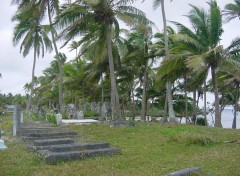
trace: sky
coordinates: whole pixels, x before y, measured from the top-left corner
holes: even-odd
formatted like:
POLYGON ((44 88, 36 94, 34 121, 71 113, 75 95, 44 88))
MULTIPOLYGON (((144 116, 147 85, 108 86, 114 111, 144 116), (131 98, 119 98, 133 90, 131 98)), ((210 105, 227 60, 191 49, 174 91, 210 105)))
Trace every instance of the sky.
MULTIPOLYGON (((24 58, 20 52, 20 44, 14 47, 12 43, 13 30, 15 24, 11 20, 12 17, 16 10, 16 6, 11 6, 11 0, 1 0, 0 3, 1 10, 0 13, 0 73, 2 74, 2 78, 0 78, 0 93, 4 93, 7 94, 11 92, 13 94, 25 94, 23 87, 27 83, 31 81, 31 76, 33 61, 33 52, 29 53, 29 55, 24 58)), ((191 4, 208 9, 208 5, 205 0, 174 0, 171 2, 168 0, 165 3, 165 8, 166 12, 167 20, 179 22, 189 27, 189 24, 186 17, 184 17, 190 9, 189 4, 191 4)), ((162 31, 163 26, 162 23, 161 9, 159 8, 154 11, 152 7, 152 0, 146 0, 143 4, 141 0, 134 4, 134 5, 146 13, 147 17, 155 23, 159 31, 162 31)), ((224 24, 224 33, 222 37, 221 45, 228 46, 232 40, 236 37, 240 35, 240 31, 238 27, 240 22, 237 18, 229 23, 224 24)), ((42 75, 42 71, 46 68, 50 66, 50 62, 52 61, 54 56, 54 52, 50 54, 45 54, 45 58, 38 58, 36 65, 35 75, 38 76, 42 75)), ((219 6, 222 10, 226 3, 234 3, 234 0, 217 0, 219 6)), ((67 47, 63 51, 67 56, 69 61, 75 54, 73 50, 71 53, 67 47)))

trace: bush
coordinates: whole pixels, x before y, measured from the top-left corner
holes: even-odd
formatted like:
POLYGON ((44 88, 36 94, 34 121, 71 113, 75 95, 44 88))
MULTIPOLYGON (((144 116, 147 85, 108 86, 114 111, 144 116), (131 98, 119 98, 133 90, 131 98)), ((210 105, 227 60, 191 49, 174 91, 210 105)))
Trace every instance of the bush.
POLYGON ((57 124, 55 116, 55 114, 47 114, 47 120, 52 123, 55 124, 57 124))
POLYGON ((187 145, 185 146, 195 145, 204 146, 208 146, 212 145, 217 142, 216 141, 209 137, 204 135, 191 133, 187 132, 181 132, 183 133, 172 135, 170 136, 169 141, 170 142, 178 143, 183 144, 187 145))
POLYGON ((84 117, 98 117, 99 115, 97 112, 89 110, 88 110, 84 112, 84 117))
POLYGON ((202 126, 206 126, 207 123, 205 119, 201 117, 199 118, 197 118, 196 124, 202 126))

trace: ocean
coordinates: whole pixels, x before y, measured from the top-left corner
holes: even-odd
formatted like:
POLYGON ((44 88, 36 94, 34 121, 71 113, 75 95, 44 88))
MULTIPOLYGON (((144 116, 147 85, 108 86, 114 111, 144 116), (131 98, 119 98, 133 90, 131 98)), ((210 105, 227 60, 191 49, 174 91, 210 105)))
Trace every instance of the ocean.
MULTIPOLYGON (((225 108, 222 113, 222 122, 223 128, 232 128, 232 124, 234 115, 234 112, 232 108, 225 108)), ((214 126, 214 124, 215 114, 211 115, 210 112, 207 116, 208 124, 210 126, 214 126)), ((240 112, 238 112, 237 115, 237 124, 236 122, 237 129, 240 129, 240 112)))

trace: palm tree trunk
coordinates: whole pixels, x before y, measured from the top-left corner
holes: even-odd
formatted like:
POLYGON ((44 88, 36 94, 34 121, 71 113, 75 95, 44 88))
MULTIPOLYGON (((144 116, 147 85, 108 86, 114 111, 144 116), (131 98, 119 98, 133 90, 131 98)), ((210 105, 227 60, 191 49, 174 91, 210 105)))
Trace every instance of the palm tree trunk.
POLYGON ((196 90, 194 90, 193 95, 193 109, 192 120, 193 124, 196 124, 196 90))
POLYGON ((213 87, 215 99, 215 126, 217 127, 221 127, 222 129, 221 118, 219 107, 219 95, 217 85, 216 75, 214 66, 211 66, 211 70, 212 78, 213 87))
POLYGON ((185 98, 185 115, 186 123, 189 121, 188 116, 188 106, 187 91, 187 78, 185 75, 184 82, 184 92, 185 96, 184 94, 185 98))
POLYGON ((114 67, 112 51, 112 45, 111 34, 110 27, 108 23, 107 22, 105 26, 106 28, 107 46, 108 53, 109 65, 110 70, 111 88, 111 100, 112 118, 114 120, 120 120, 118 121, 124 120, 122 116, 121 115, 120 105, 119 101, 119 97, 117 89, 116 80, 114 71, 114 67))
MULTIPOLYGON (((63 111, 62 106, 63 108, 63 76, 62 63, 59 57, 59 54, 58 49, 56 43, 55 35, 54 35, 53 31, 51 31, 51 35, 54 48, 56 56, 58 61, 59 77, 59 86, 58 84, 59 88, 59 109, 61 113, 63 111)), ((50 11, 50 5, 48 0, 48 16, 50 25, 53 26, 53 24, 50 11)))
POLYGON ((207 108, 206 110, 207 106, 206 93, 207 92, 206 87, 206 81, 204 81, 204 116, 205 122, 205 126, 207 126, 207 108))
POLYGON ((146 103, 147 101, 146 96, 147 80, 147 62, 145 65, 144 71, 143 86, 142 102, 141 111, 141 119, 142 121, 146 121, 146 103))
POLYGON ((132 120, 135 121, 136 111, 135 105, 134 92, 134 88, 133 85, 131 89, 132 101, 132 120))
POLYGON ((101 97, 102 95, 101 100, 101 104, 100 111, 101 115, 101 119, 102 121, 104 117, 102 116, 104 115, 102 109, 103 111, 104 99, 104 87, 103 78, 103 74, 101 74, 101 90, 102 88, 101 93, 102 94, 101 97))
POLYGON ((32 103, 33 90, 34 86, 34 81, 35 73, 36 59, 37 53, 35 52, 37 52, 35 48, 34 49, 34 58, 32 72, 32 76, 31 87, 30 91, 29 102, 27 110, 27 114, 29 114, 32 103))
MULTIPOLYGON (((176 122, 175 115, 173 107, 172 96, 172 90, 171 92, 172 85, 170 81, 168 81, 166 86, 167 90, 168 107, 169 121, 176 122)), ((165 13, 164 4, 164 0, 161 0, 162 18, 163 16, 164 31, 165 51, 166 59, 169 59, 170 54, 169 51, 168 41, 167 30, 166 18, 165 13)))
POLYGON ((168 112, 168 97, 166 93, 164 107, 163 118, 163 122, 168 122, 167 114, 168 112))
POLYGON ((236 129, 236 120, 238 107, 239 93, 239 83, 237 83, 237 86, 235 96, 235 101, 234 112, 234 116, 232 126, 233 129, 236 129))

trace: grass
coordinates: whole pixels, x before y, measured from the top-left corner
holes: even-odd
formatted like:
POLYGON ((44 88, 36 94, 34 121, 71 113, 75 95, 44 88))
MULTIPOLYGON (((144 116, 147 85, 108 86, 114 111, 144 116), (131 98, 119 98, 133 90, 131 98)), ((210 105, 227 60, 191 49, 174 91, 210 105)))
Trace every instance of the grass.
POLYGON ((4 129, 6 138, 5 142, 9 149, 0 152, 0 175, 6 176, 11 175, 26 176, 24 175, 43 176, 53 176, 57 175, 66 176, 134 176, 163 175, 178 170, 193 167, 201 167, 205 173, 201 175, 211 175, 238 176, 240 172, 239 162, 240 160, 240 145, 233 143, 224 143, 224 141, 236 140, 240 138, 240 131, 228 129, 210 128, 197 126, 151 123, 146 124, 142 123, 137 123, 136 127, 123 128, 111 127, 104 125, 95 124, 82 126, 76 125, 68 126, 73 130, 78 132, 85 137, 78 140, 81 141, 103 141, 108 142, 113 146, 121 149, 121 154, 108 157, 99 157, 81 161, 61 162, 55 165, 47 165, 40 157, 26 150, 26 144, 11 136, 11 117, 7 116, 0 116, 0 119, 5 119, 0 122, 0 129, 4 129))

